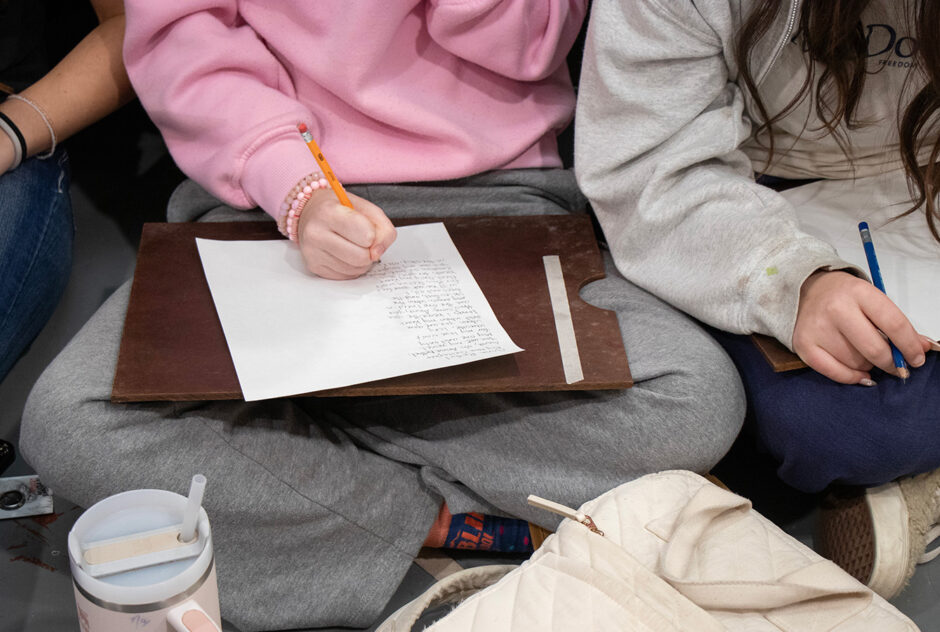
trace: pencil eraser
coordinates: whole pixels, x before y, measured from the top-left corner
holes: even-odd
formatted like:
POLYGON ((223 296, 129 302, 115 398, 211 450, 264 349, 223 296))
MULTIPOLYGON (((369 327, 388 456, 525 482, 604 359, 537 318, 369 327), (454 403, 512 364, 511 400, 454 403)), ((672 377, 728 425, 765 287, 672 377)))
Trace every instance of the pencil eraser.
POLYGON ((304 133, 307 131, 307 127, 304 123, 300 123, 297 127, 300 133, 304 133))

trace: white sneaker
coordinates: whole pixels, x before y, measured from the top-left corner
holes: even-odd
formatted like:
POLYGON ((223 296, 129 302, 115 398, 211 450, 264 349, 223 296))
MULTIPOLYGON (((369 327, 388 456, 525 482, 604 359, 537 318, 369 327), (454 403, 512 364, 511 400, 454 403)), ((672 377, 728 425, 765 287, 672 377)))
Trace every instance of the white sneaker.
POLYGON ((940 535, 940 469, 872 488, 850 488, 830 493, 821 503, 815 538, 815 548, 822 555, 834 561, 847 572, 886 599, 892 599, 906 586, 917 564, 931 561, 940 554, 940 547, 926 553, 926 547, 940 535))

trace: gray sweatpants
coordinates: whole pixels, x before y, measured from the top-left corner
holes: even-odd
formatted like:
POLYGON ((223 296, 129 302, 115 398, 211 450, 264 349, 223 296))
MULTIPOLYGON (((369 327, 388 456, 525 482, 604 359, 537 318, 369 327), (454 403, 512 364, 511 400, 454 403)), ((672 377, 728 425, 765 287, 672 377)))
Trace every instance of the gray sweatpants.
MULTIPOLYGON (((108 402, 130 286, 126 283, 99 310, 39 379, 26 405, 20 442, 25 458, 56 492, 86 507, 108 495, 133 488, 163 488, 185 494, 192 474, 202 472, 209 478, 204 505, 213 527, 223 616, 243 630, 369 625, 392 595, 425 538, 443 499, 453 513, 476 511, 516 516, 553 529, 558 518, 525 504, 530 492, 575 507, 619 484, 650 472, 677 467, 705 472, 730 448, 744 417, 744 395, 733 366, 718 345, 690 319, 622 278, 607 258, 607 276, 581 291, 587 301, 617 312, 636 386, 622 391, 568 392, 366 398, 294 398, 249 403, 229 401, 119 405, 108 402)), ((439 216, 583 212, 585 204, 569 171, 522 170, 487 174, 452 182, 405 186, 375 185, 348 187, 382 206, 390 216, 416 215, 439 216)), ((171 221, 261 219, 267 216, 226 208, 189 181, 176 191, 168 209, 171 221)))

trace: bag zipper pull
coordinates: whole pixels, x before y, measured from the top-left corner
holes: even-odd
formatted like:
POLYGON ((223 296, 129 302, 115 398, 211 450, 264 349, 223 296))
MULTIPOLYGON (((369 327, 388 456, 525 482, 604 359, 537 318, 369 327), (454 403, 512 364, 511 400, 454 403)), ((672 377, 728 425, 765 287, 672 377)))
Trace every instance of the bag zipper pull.
POLYGON ((528 504, 562 516, 580 523, 587 527, 591 531, 601 536, 604 536, 604 532, 600 530, 589 515, 580 512, 558 503, 533 495, 529 495, 527 499, 528 504))

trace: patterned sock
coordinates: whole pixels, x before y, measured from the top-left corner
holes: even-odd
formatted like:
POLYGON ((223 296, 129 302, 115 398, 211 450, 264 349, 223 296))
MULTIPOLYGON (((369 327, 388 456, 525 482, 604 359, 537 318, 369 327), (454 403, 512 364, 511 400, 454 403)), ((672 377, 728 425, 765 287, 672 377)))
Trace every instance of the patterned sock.
POLYGON ((528 522, 519 519, 488 515, 476 512, 453 515, 446 538, 445 548, 499 552, 531 552, 533 549, 530 537, 528 522))
POLYGON ((453 516, 449 512, 446 503, 442 503, 437 517, 431 527, 424 543, 424 546, 432 548, 443 548, 445 544, 449 527, 453 516))
POLYGON ((424 543, 427 547, 500 552, 528 552, 533 550, 528 523, 523 520, 482 514, 477 512, 452 515, 444 503, 424 543))

